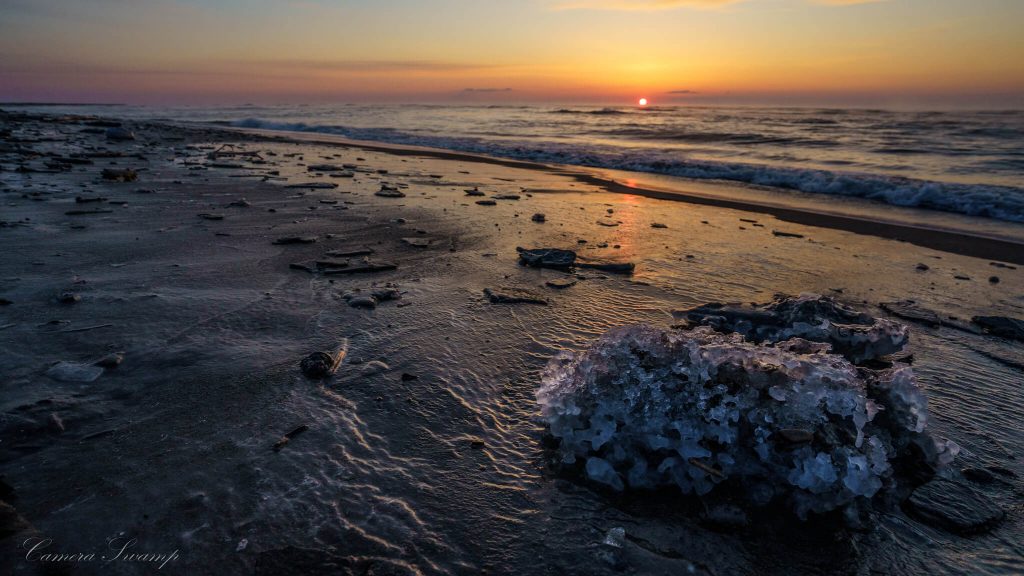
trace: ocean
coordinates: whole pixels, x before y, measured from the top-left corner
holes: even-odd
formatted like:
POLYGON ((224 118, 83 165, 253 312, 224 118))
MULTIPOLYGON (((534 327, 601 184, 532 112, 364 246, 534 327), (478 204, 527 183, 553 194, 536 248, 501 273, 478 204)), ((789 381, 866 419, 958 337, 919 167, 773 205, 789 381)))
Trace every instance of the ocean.
POLYGON ((218 123, 238 127, 331 134, 353 139, 433 147, 529 161, 557 163, 771 187, 816 195, 861 198, 898 206, 915 207, 1012 222, 1024 222, 1024 111, 901 111, 864 109, 751 107, 502 105, 495 106, 360 104, 190 107, 88 107, 90 113, 218 123))

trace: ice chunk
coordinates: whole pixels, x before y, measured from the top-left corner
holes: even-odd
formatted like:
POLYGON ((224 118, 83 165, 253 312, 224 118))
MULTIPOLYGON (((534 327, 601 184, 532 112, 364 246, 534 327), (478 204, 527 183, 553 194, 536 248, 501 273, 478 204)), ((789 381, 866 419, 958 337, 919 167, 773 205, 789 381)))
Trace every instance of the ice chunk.
POLYGON ((94 381, 104 372, 104 368, 95 365, 78 363, 65 361, 61 361, 53 365, 47 370, 46 375, 53 379, 66 382, 83 383, 89 383, 94 381))
MULTIPOLYGON (((710 326, 722 332, 738 332, 750 341, 779 343, 797 337, 810 342, 830 344, 835 351, 855 363, 876 359, 899 351, 908 341, 908 331, 905 325, 885 319, 877 319, 839 303, 831 298, 813 294, 802 294, 798 297, 778 297, 769 304, 756 306, 709 304, 674 314, 696 324, 710 326)), ((814 352, 813 345, 800 343, 794 352, 814 352)))
MULTIPOLYGON (((774 321, 770 335, 748 323, 746 332, 725 333, 708 325, 682 331, 641 325, 612 329, 582 353, 561 353, 548 364, 536 396, 565 465, 581 466, 586 477, 616 490, 678 486, 684 493, 704 494, 723 484, 741 488, 755 504, 763 504, 774 498, 786 498, 798 515, 847 507, 897 485, 893 459, 930 471, 949 463, 956 451, 955 443, 936 443, 926 434, 927 402, 909 367, 897 363, 883 370, 859 370, 847 357, 830 351, 834 345, 858 357, 883 351, 896 352, 906 339, 906 328, 861 317, 856 325, 867 329, 829 331, 830 320, 822 320, 813 327, 806 314, 774 321), (805 336, 822 336, 823 342, 806 341, 805 336), (751 330, 760 335, 751 342, 751 330)), ((802 306, 831 313, 833 306, 804 300, 802 306)))

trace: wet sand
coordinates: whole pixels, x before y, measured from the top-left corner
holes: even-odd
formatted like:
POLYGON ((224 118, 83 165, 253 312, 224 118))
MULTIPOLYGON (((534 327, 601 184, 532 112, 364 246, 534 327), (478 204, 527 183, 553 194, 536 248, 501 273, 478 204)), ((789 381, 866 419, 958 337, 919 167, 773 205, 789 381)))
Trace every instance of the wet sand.
MULTIPOLYGON (((179 555, 159 573, 289 574, 322 573, 522 574, 705 573, 1011 573, 1022 569, 1019 465, 1022 343, 984 335, 969 319, 976 315, 1024 316, 1024 277, 1012 246, 969 239, 923 240, 826 219, 817 220, 740 203, 663 200, 658 190, 627 189, 579 171, 445 153, 148 123, 128 123, 137 139, 113 143, 86 120, 6 116, 0 154, 4 259, 0 263, 0 344, 4 387, 0 463, 14 494, 2 497, 25 522, 0 544, 4 572, 33 574, 46 564, 26 558, 25 539, 44 536, 62 553, 101 552, 118 535, 137 539, 136 552, 179 555), (764 301, 776 293, 829 293, 883 316, 879 304, 910 299, 941 317, 943 324, 912 323, 915 369, 930 394, 933 431, 966 447, 955 467, 1007 470, 978 489, 1009 513, 993 531, 966 539, 895 511, 879 515, 873 528, 855 532, 763 520, 723 528, 693 501, 662 496, 621 498, 559 475, 547 463, 533 395, 546 360, 561 349, 578 349, 609 328, 636 322, 672 324, 672 311, 711 301, 764 301), (633 275, 528 269, 517 265, 516 246, 570 248, 589 259, 636 264, 633 275), (61 381, 51 367, 60 361, 86 364, 121 351, 125 360, 88 383, 61 381), (312 351, 347 349, 337 376, 318 383, 302 376, 298 362, 312 351), (360 264, 367 259, 396 268, 359 274, 314 274, 300 268, 321 259, 360 264), (625 567, 602 559, 601 541, 613 526, 626 530, 625 567), (548 304, 491 304, 483 290, 528 291, 548 304), (354 299, 390 286, 402 294, 371 309, 352 307, 354 299), (104 182, 102 169, 136 169, 135 182, 104 182), (355 165, 350 178, 307 169, 316 164, 355 165), (226 143, 261 156, 208 157, 226 143), (376 197, 383 183, 398 188, 405 197, 376 197), (487 207, 475 201, 496 195, 519 195, 487 207), (314 238, 312 243, 274 244, 287 237, 314 238), (281 436, 308 425, 276 452, 281 436), (336 184, 336 188, 295 188, 303 183, 336 184), (476 186, 487 196, 465 196, 476 186), (72 156, 91 163, 61 163, 72 156)), ((151 563, 78 561, 75 574, 156 574, 151 563)))

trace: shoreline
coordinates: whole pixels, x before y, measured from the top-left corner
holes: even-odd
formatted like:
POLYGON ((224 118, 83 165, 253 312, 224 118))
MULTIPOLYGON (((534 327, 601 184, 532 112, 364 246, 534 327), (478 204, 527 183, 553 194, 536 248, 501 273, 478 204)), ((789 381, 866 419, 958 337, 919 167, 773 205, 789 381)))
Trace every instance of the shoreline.
POLYGON ((600 170, 574 165, 552 165, 442 149, 346 139, 341 136, 215 125, 219 129, 296 143, 347 146, 391 155, 428 157, 443 160, 475 162, 511 168, 541 171, 573 178, 577 182, 601 188, 611 193, 636 195, 651 198, 770 215, 782 221, 803 225, 820 227, 906 242, 922 247, 960 255, 1020 265, 1024 265, 1024 243, 1004 238, 874 219, 750 201, 745 199, 727 199, 688 191, 670 190, 648 185, 629 185, 600 174, 600 170))
POLYGON ((626 554, 636 573, 682 573, 706 565, 700 573, 821 574, 841 565, 879 573, 891 566, 969 565, 1017 561, 999 542, 1019 540, 1020 524, 1013 512, 1024 443, 1019 427, 1021 343, 984 333, 975 316, 1021 318, 1024 270, 840 230, 784 223, 771 217, 697 203, 675 204, 579 182, 580 172, 474 158, 438 159, 418 150, 378 151, 192 126, 124 121, 133 139, 113 140, 83 117, 9 118, 0 125, 17 148, 1 151, 0 191, 6 207, 0 230, 9 257, 0 260, 0 349, 5 357, 0 448, 8 517, 19 520, 0 560, 0 573, 29 573, 17 546, 31 531, 70 551, 99 549, 112 533, 138 538, 138 550, 155 554, 181 551, 168 571, 303 575, 322 565, 408 575, 606 573, 593 548, 614 527, 627 526, 626 554), (832 524, 755 516, 728 532, 704 519, 697 501, 672 498, 669 506, 619 505, 585 483, 549 473, 536 393, 550 360, 626 326, 672 327, 680 311, 715 302, 765 302, 780 294, 826 294, 876 318, 901 322, 913 331, 914 370, 929 395, 929 431, 963 446, 956 467, 1006 470, 1005 482, 971 487, 1011 518, 970 539, 951 535, 941 548, 919 546, 921 530, 939 529, 897 507, 882 539, 875 530, 850 532, 851 546, 826 554, 806 543, 832 524), (566 269, 524 267, 518 247, 571 249, 584 263, 611 267, 566 269), (308 378, 303 359, 345 352, 326 379, 308 378), (976 417, 981 404, 992 406, 984 422, 976 417), (781 228, 804 239, 772 234, 781 228))

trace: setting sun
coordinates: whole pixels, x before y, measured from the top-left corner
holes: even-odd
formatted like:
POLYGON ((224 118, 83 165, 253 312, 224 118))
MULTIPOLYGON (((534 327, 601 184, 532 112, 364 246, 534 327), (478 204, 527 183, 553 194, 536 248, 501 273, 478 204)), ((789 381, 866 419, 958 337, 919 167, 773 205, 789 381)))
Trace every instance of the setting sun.
POLYGON ((645 106, 648 104, 648 100, 645 98, 640 98, 638 102, 639 106, 645 106))

